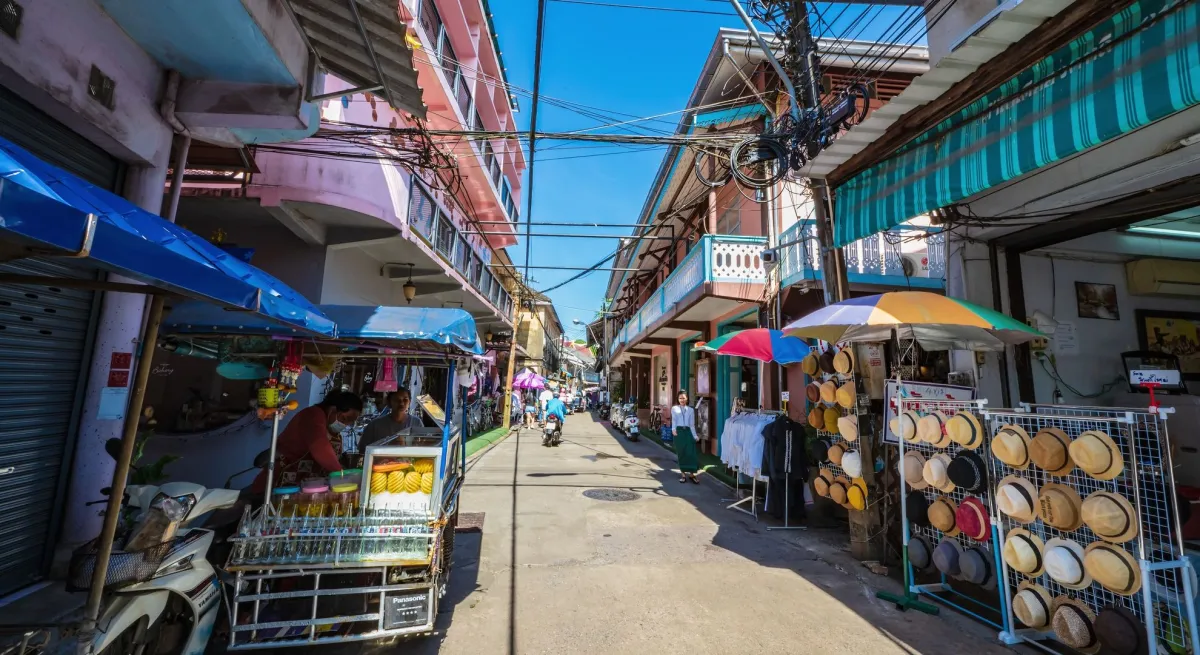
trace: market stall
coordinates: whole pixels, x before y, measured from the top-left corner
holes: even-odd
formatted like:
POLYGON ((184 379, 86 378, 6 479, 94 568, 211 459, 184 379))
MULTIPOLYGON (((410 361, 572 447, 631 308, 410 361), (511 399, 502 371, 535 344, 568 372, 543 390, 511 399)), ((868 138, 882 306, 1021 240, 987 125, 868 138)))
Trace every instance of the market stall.
MULTIPOLYGON (((267 467, 266 503, 244 511, 226 568, 232 578, 225 584, 229 615, 229 650, 365 641, 431 632, 449 573, 459 496, 465 475, 464 404, 456 401, 456 368, 482 355, 470 314, 456 309, 326 306, 321 309, 338 325, 336 339, 296 340, 276 336, 279 377, 268 380, 260 389, 260 414, 275 424, 269 461, 274 461, 280 416, 296 406, 287 398, 294 385, 290 371, 311 358, 359 360, 398 358, 408 365, 445 370, 442 404, 423 399, 437 427, 406 428, 363 449, 362 469, 346 469, 323 477, 276 484, 273 465, 267 467)), ((230 336, 269 332, 270 325, 224 320, 198 307, 171 315, 170 332, 196 339, 222 339, 230 336)))

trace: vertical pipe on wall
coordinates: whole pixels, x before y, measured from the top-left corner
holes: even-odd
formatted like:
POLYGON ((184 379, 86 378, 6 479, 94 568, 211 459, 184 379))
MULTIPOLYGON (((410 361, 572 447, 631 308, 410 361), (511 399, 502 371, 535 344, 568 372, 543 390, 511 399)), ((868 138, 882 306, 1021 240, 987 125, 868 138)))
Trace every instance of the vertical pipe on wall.
MULTIPOLYGON (((1011 318, 1024 322, 1027 317, 1022 272, 1021 253, 1010 249, 1005 249, 1006 272, 1011 318)), ((1032 365, 1031 349, 1028 343, 1014 346, 1019 399, 1023 402, 1036 402, 1032 365)))
MULTIPOLYGON (((994 242, 988 244, 989 252, 988 258, 992 292, 992 299, 993 309, 1004 314, 1000 280, 998 248, 994 242)), ((999 370, 1002 389, 1002 407, 1011 407, 1012 405, 1007 347, 998 353, 999 370)))

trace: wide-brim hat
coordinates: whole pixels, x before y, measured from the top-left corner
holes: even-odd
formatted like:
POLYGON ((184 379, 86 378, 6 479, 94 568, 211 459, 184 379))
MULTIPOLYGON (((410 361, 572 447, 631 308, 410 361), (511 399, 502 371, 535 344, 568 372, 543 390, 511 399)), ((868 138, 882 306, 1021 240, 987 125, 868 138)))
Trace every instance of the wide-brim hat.
POLYGON ((954 538, 947 536, 942 539, 934 550, 932 557, 935 567, 945 575, 957 578, 961 575, 960 562, 963 551, 961 544, 954 538))
POLYGON ((951 460, 949 455, 945 453, 938 453, 926 461, 923 470, 923 478, 929 485, 945 493, 950 493, 956 488, 952 481, 948 478, 948 467, 951 460))
POLYGON ((905 514, 908 521, 922 527, 926 527, 931 525, 928 514, 929 508, 929 504, 928 500, 924 494, 919 492, 909 492, 905 497, 905 514))
POLYGON ((837 404, 847 409, 853 409, 856 405, 857 399, 856 384, 851 381, 839 386, 835 393, 835 399, 837 404))
POLYGON ((1046 572, 1050 577, 1063 587, 1074 590, 1083 590, 1091 585, 1092 579, 1084 564, 1085 549, 1081 545, 1073 540, 1060 538, 1053 538, 1046 541, 1044 552, 1046 564, 1046 572))
POLYGON ((832 471, 826 468, 821 468, 813 481, 813 489, 817 496, 824 497, 829 497, 830 491, 830 486, 835 479, 832 471))
POLYGON ((1145 627, 1142 620, 1125 607, 1119 606, 1108 606, 1101 610, 1095 619, 1094 626, 1097 638, 1104 652, 1116 655, 1149 655, 1149 649, 1145 627))
POLYGON ((839 443, 835 443, 828 449, 828 460, 835 465, 840 467, 846 450, 845 446, 839 443))
POLYGON ((1081 509, 1082 519, 1099 538, 1112 543, 1126 543, 1138 535, 1138 516, 1133 506, 1128 499, 1121 495, 1101 490, 1093 493, 1083 501, 1081 509))
POLYGON ((1018 590, 1013 599, 1012 606, 1014 614, 1021 623, 1030 628, 1039 629, 1047 627, 1050 623, 1053 611, 1053 599, 1049 592, 1043 587, 1030 581, 1022 581, 1018 586, 1018 590))
POLYGON ((959 558, 960 577, 963 581, 978 585, 985 589, 995 589, 997 585, 997 579, 991 553, 979 546, 974 546, 965 550, 959 558))
POLYGON ((808 401, 815 404, 821 401, 821 383, 813 381, 806 385, 805 390, 805 394, 808 401))
POLYGON ((960 488, 969 493, 981 493, 987 488, 988 478, 987 467, 982 457, 977 452, 966 450, 956 454, 950 462, 947 468, 947 475, 956 487, 960 488))
POLYGON ((1039 506, 1038 501, 1038 490, 1031 482, 1017 475, 1010 475, 1002 479, 997 487, 995 499, 997 509, 1007 516, 1020 523, 1027 524, 1036 520, 1039 506))
POLYGON ((822 408, 818 406, 815 406, 809 411, 807 419, 810 426, 817 430, 824 430, 824 413, 822 408))
POLYGON ((956 512, 956 525, 962 534, 977 541, 983 541, 987 539, 990 528, 987 509, 979 499, 969 495, 959 503, 956 512))
POLYGON ((1076 530, 1083 524, 1082 515, 1082 500, 1076 491, 1071 487, 1057 483, 1047 483, 1039 490, 1038 501, 1039 508, 1038 513, 1043 522, 1055 528, 1068 532, 1076 530))
POLYGON ((862 477, 863 469, 862 457, 859 451, 853 450, 845 453, 842 457, 840 465, 847 475, 853 478, 858 478, 862 477))
POLYGON ((950 418, 945 427, 945 431, 950 440, 970 450, 975 450, 982 445, 984 438, 984 433, 982 425, 978 418, 971 412, 964 410, 958 412, 950 418))
POLYGON ((1024 529, 1018 528, 1007 531, 1005 538, 1001 556, 1008 567, 1032 578, 1038 578, 1045 570, 1044 544, 1040 538, 1024 529))
POLYGON ((916 412, 910 410, 904 412, 893 418, 889 424, 892 431, 897 437, 909 442, 914 442, 918 441, 917 432, 917 423, 919 418, 916 412))
POLYGON ((820 397, 821 401, 827 404, 834 404, 836 401, 837 384, 832 380, 828 380, 820 384, 820 397))
POLYGON ((956 506, 953 500, 945 496, 938 496, 929 506, 927 513, 930 524, 939 531, 948 536, 957 536, 960 532, 956 522, 956 506))
POLYGON ((851 485, 851 481, 844 475, 838 475, 830 486, 830 492, 829 497, 835 502, 841 505, 846 505, 848 498, 848 490, 851 485))
POLYGON ((936 447, 944 447, 948 445, 949 441, 944 432, 944 426, 948 418, 945 414, 939 411, 935 411, 921 417, 917 424, 917 429, 920 440, 936 447))
POLYGON ((913 450, 906 451, 900 465, 904 468, 903 474, 905 481, 912 489, 919 490, 923 490, 929 486, 923 476, 924 467, 926 460, 921 452, 913 450))
POLYGON ((917 535, 913 535, 909 540, 907 548, 909 561, 912 566, 919 571, 927 571, 933 568, 932 552, 933 550, 927 540, 923 536, 917 535))
POLYGON ((1026 470, 1031 462, 1031 438, 1025 429, 1018 425, 1008 424, 1000 427, 992 437, 990 449, 993 455, 999 460, 1010 467, 1020 470, 1026 470))
POLYGON ((1104 480, 1112 480, 1119 476, 1123 470, 1124 460, 1120 449, 1110 436, 1104 432, 1096 430, 1082 432, 1079 437, 1072 441, 1069 447, 1069 453, 1076 466, 1095 479, 1104 480))
POLYGON ((819 365, 818 356, 815 351, 812 351, 801 360, 801 370, 807 375, 811 376, 816 375, 819 369, 819 365))
POLYGON ((821 371, 826 374, 834 374, 836 370, 833 365, 833 359, 835 355, 835 351, 832 348, 824 352, 818 357, 818 364, 821 371))
POLYGON ((841 413, 837 407, 828 407, 824 409, 823 422, 825 431, 835 434, 839 433, 838 419, 841 418, 841 413))
POLYGON ((836 372, 843 375, 848 375, 854 370, 854 356, 851 347, 845 347, 837 352, 833 359, 833 367, 836 372))
POLYGON ((848 508, 856 511, 860 511, 866 508, 868 492, 865 481, 861 478, 856 478, 852 480, 851 485, 847 491, 847 504, 848 508))
POLYGON ((852 442, 857 441, 859 436, 858 427, 858 417, 855 415, 846 415, 838 418, 837 422, 838 432, 846 441, 852 442))
POLYGON ((1142 576, 1140 566, 1135 557, 1119 545, 1101 541, 1090 543, 1085 549, 1084 566, 1091 578, 1113 593, 1124 596, 1130 596, 1138 592, 1142 586, 1142 576))
POLYGON ((1079 652, 1088 655, 1099 652, 1100 645, 1095 628, 1096 615, 1086 604, 1081 601, 1065 596, 1054 598, 1051 625, 1058 641, 1079 652))
POLYGON ((1030 458, 1033 463, 1051 475, 1058 476, 1066 476, 1074 467, 1069 450, 1071 439, 1061 430, 1054 427, 1049 427, 1039 430, 1030 443, 1030 458))

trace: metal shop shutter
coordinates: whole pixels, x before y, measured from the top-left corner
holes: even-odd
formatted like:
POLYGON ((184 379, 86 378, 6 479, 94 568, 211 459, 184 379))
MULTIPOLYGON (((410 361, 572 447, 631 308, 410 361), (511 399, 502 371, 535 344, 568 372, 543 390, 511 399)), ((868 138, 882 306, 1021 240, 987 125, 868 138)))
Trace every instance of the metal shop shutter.
POLYGON ((106 190, 115 191, 121 185, 124 167, 121 162, 101 148, 43 112, 5 87, 0 86, 0 136, 29 151, 41 159, 76 175, 106 190))

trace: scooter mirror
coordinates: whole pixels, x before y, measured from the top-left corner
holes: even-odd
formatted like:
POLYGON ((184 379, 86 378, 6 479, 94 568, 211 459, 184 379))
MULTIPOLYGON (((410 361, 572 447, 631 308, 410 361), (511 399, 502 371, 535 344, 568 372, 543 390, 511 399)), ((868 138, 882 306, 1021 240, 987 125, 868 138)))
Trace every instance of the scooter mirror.
POLYGON ((270 449, 259 452, 254 459, 254 468, 265 468, 269 462, 270 454, 270 449))
POLYGON ((122 449, 122 440, 119 438, 110 438, 105 443, 105 451, 112 457, 114 461, 119 461, 122 449))

